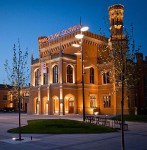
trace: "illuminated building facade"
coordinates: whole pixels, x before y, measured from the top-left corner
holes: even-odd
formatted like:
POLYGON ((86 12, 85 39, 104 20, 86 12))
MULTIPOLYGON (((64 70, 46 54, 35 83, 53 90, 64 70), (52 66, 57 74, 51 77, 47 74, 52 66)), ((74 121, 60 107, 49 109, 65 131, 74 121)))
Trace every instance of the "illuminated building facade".
POLYGON ((12 95, 9 94, 9 92, 11 88, 11 86, 7 86, 6 88, 6 85, 2 84, 0 84, 0 107, 1 109, 7 107, 12 107, 13 105, 11 100, 12 96, 12 95))
MULTIPOLYGON (((0 110, 3 112, 8 111, 9 113, 9 108, 13 108, 13 110, 17 112, 18 110, 18 102, 16 98, 16 94, 17 95, 13 87, 9 85, 1 84, 0 85, 0 110)), ((21 89, 21 111, 23 112, 27 112, 27 104, 29 100, 29 87, 23 87, 25 88, 21 89)))
MULTIPOLYGON (((81 49, 80 48, 76 48, 71 45, 79 42, 75 37, 76 34, 80 32, 81 25, 78 25, 48 37, 46 36, 38 38, 39 50, 39 59, 34 59, 32 55, 31 64, 31 78, 30 93, 30 97, 28 105, 28 113, 33 114, 61 115, 70 114, 82 114, 83 107, 82 96, 82 71, 81 56, 74 54, 81 49)), ((84 56, 84 63, 85 69, 84 82, 85 104, 85 108, 86 114, 92 114, 96 113, 103 114, 121 114, 121 87, 117 92, 115 83, 110 80, 111 75, 107 67, 104 72, 99 69, 98 60, 100 56, 99 51, 106 49, 106 48, 109 43, 109 38, 102 36, 86 31, 84 33, 84 37, 82 45, 84 56)), ((113 33, 117 32, 117 34, 122 35, 123 34, 122 29, 118 27, 118 23, 123 26, 123 15, 124 7, 121 5, 114 5, 109 8, 109 16, 111 33, 111 37, 113 37, 117 40, 121 40, 117 36, 115 37, 113 33)), ((129 114, 128 101, 125 97, 124 106, 124 113, 129 114)))

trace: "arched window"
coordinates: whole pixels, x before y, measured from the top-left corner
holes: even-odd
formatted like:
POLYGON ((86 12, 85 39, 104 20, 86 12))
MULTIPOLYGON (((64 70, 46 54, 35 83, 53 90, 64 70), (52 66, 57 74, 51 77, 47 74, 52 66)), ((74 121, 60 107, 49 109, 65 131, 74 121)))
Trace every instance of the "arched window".
POLYGON ((48 67, 46 67, 46 73, 43 74, 43 82, 44 86, 46 84, 48 84, 48 67))
POLYGON ((73 69, 70 64, 69 66, 68 64, 67 69, 67 83, 73 83, 73 69))
POLYGON ((104 74, 103 72, 103 84, 107 84, 110 83, 110 77, 109 72, 105 72, 104 74))
POLYGON ((39 77, 40 75, 39 70, 38 68, 35 72, 35 86, 39 85, 39 77))
POLYGON ((94 84, 94 68, 91 67, 90 70, 90 83, 94 84))
POLYGON ((56 64, 53 68, 53 83, 58 83, 58 66, 56 64))

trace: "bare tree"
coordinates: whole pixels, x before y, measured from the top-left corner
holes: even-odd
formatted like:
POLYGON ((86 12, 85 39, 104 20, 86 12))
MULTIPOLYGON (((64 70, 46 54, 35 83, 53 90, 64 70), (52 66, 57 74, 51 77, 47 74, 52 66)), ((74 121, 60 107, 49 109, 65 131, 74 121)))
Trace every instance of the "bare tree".
POLYGON ((122 127, 121 125, 122 135, 122 146, 124 150, 124 131, 123 127, 124 121, 123 117, 124 111, 124 101, 129 98, 127 97, 133 98, 134 92, 136 87, 139 80, 137 73, 136 60, 136 55, 139 51, 141 47, 136 48, 135 41, 133 37, 133 26, 131 26, 131 31, 130 35, 122 26, 122 30, 117 33, 112 33, 110 38, 109 39, 108 45, 103 46, 106 48, 98 50, 98 56, 97 61, 99 69, 103 75, 104 72, 108 72, 111 74, 107 74, 109 79, 111 83, 114 83, 115 87, 114 92, 113 90, 112 94, 116 93, 121 92, 121 121, 122 127))
POLYGON ((12 62, 13 63, 9 64, 7 59, 4 65, 5 66, 5 70, 7 74, 8 81, 13 88, 11 89, 11 93, 13 93, 15 98, 14 102, 16 107, 17 103, 18 104, 19 120, 19 139, 17 140, 22 140, 21 135, 21 105, 22 95, 20 94, 22 89, 26 84, 28 80, 29 76, 28 77, 29 70, 27 66, 28 51, 26 50, 24 54, 23 53, 20 46, 20 42, 18 40, 18 49, 14 43, 13 50, 13 55, 12 62))

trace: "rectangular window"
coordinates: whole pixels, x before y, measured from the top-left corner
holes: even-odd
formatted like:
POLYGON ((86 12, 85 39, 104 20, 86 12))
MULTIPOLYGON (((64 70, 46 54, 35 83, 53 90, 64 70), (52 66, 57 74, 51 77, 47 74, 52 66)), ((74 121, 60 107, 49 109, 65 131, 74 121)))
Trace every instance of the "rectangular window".
POLYGON ((107 84, 110 83, 110 77, 109 72, 105 72, 104 74, 103 72, 103 84, 107 84))
POLYGON ((111 96, 104 96, 103 99, 104 108, 110 108, 111 106, 111 96))
POLYGON ((43 83, 44 85, 48 84, 48 73, 44 73, 43 76, 43 83))
POLYGON ((90 108, 96 108, 96 96, 94 95, 90 95, 90 108))

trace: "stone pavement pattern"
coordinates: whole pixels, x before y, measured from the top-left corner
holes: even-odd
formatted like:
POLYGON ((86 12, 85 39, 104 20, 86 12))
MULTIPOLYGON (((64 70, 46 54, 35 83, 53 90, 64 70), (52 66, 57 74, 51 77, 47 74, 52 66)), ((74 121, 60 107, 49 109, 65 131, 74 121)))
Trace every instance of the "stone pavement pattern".
MULTIPOLYGON (((3 140, 9 140, 13 137, 14 137, 18 138, 18 134, 13 134, 7 133, 7 130, 11 128, 18 127, 18 114, 1 114, 0 112, 0 150, 109 150, 120 150, 121 148, 121 132, 110 133, 98 134, 22 134, 22 138, 23 137, 28 140, 27 142, 11 143, 6 142, 3 140), (31 136, 33 137, 31 142, 31 136)), ((125 146, 126 150, 147 150, 147 123, 138 123, 128 122, 129 126, 129 130, 125 132, 125 146)), ((55 118, 65 118, 69 119, 82 120, 82 116, 78 115, 64 116, 52 116, 30 115, 22 114, 21 117, 22 126, 27 124, 27 120, 42 118, 46 119, 55 118)))

